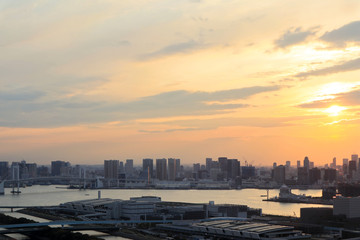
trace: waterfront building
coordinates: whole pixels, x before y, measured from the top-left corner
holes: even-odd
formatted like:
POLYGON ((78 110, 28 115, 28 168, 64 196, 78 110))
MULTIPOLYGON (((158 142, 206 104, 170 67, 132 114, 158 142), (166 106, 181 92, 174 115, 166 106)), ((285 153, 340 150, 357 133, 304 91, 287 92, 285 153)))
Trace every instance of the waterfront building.
POLYGON ((119 169, 119 160, 104 160, 104 175, 105 179, 118 179, 119 169))
POLYGON ((173 158, 169 158, 168 161, 168 180, 173 181, 175 181, 176 175, 176 160, 173 158))
POLYGON ((144 173, 145 172, 147 177, 149 178, 153 178, 153 159, 147 158, 145 159, 143 159, 143 163, 142 168, 144 173))
POLYGON ((336 169, 324 169, 324 175, 323 180, 325 181, 332 182, 336 182, 337 180, 337 174, 336 169))
POLYGON ((200 163, 194 163, 193 166, 193 173, 198 173, 196 172, 200 171, 200 163))
POLYGON ((240 162, 236 159, 228 159, 227 162, 227 176, 229 180, 231 179, 235 179, 235 178, 240 176, 241 175, 240 166, 240 162))
POLYGON ((134 170, 133 163, 133 159, 127 159, 125 163, 125 172, 127 177, 133 177, 134 170))
POLYGON ((71 166, 69 162, 61 161, 57 160, 59 161, 52 161, 51 164, 51 175, 54 176, 70 176, 70 174, 71 166))
POLYGON ((7 178, 9 169, 9 163, 6 161, 1 161, 0 164, 0 179, 2 180, 6 178, 7 178))
POLYGON ((218 160, 220 169, 224 176, 224 178, 227 178, 227 168, 228 170, 227 165, 228 162, 227 159, 228 161, 227 157, 219 157, 218 160))
POLYGON ((180 177, 181 173, 181 166, 180 159, 175 159, 175 171, 176 177, 180 177))
POLYGON ((167 159, 165 158, 161 158, 163 159, 156 159, 156 176, 158 180, 167 180, 167 159))
POLYGON ((212 158, 206 158, 206 169, 209 173, 210 171, 211 170, 213 161, 212 158))
POLYGON ((285 166, 281 165, 278 166, 273 169, 273 177, 274 181, 278 183, 279 184, 284 184, 285 182, 285 166))
POLYGON ((26 166, 28 173, 28 177, 31 178, 36 178, 37 176, 37 164, 35 163, 27 163, 26 166))
POLYGON ((305 185, 309 184, 309 172, 307 168, 305 167, 300 167, 296 170, 298 170, 298 184, 301 185, 305 185))
POLYGON ((242 179, 248 179, 256 176, 256 170, 254 166, 241 166, 241 175, 242 179))
POLYGON ((321 180, 321 170, 317 168, 313 168, 309 170, 309 184, 314 184, 318 183, 319 180, 321 180))
POLYGON ((37 176, 42 177, 46 177, 50 175, 49 168, 45 166, 41 166, 37 167, 37 176))

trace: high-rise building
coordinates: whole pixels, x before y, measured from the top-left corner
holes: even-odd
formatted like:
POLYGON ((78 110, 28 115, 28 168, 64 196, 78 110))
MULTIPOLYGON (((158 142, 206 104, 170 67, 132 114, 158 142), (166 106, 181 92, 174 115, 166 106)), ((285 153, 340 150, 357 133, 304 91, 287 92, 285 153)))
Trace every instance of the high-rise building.
POLYGON ((164 159, 156 159, 156 175, 157 179, 162 180, 167 180, 167 159, 163 158, 164 159))
POLYGON ((219 167, 225 179, 226 178, 227 180, 227 167, 228 169, 227 164, 228 162, 227 159, 228 161, 227 157, 219 157, 219 159, 218 157, 219 167))
POLYGON ((299 160, 297 160, 297 168, 300 168, 301 166, 301 161, 299 160))
POLYGON ((228 159, 227 162, 227 178, 230 179, 235 179, 235 178, 240 176, 241 173, 240 168, 240 162, 236 159, 228 159))
POLYGON ((181 166, 180 159, 175 159, 176 171, 176 177, 180 177, 181 171, 181 166))
POLYGON ((104 175, 105 179, 118 179, 119 169, 119 160, 104 160, 104 175))
POLYGON ((143 159, 143 172, 146 172, 146 175, 151 178, 153 178, 153 159, 147 158, 145 159, 143 159))
POLYGON ((51 164, 51 175, 54 176, 69 176, 70 174, 70 168, 71 166, 69 162, 61 161, 57 160, 59 161, 52 161, 51 164))
POLYGON ((4 161, 0 162, 0 179, 2 180, 6 178, 7 178, 9 169, 9 165, 8 162, 4 161))
POLYGON ((174 158, 169 158, 168 161, 168 180, 173 181, 175 181, 176 175, 176 159, 174 158))
POLYGON ((212 161, 213 163, 212 158, 206 158, 206 169, 210 174, 210 170, 212 167, 212 161))
POLYGON ((309 184, 316 184, 321 178, 321 170, 317 168, 313 168, 309 170, 309 184))
POLYGON ((315 168, 314 167, 314 162, 310 162, 309 165, 309 169, 315 168))
POLYGON ((351 178, 355 175, 357 168, 357 161, 353 160, 349 161, 349 163, 348 168, 349 178, 351 178))
POLYGON ((337 178, 337 174, 336 169, 324 169, 324 181, 332 182, 336 182, 337 178))
POLYGON ((332 168, 336 169, 337 164, 336 161, 336 157, 333 158, 332 166, 333 164, 332 168))
POLYGON ((31 178, 36 178, 37 176, 37 164, 35 163, 27 163, 26 166, 28 173, 28 177, 31 178))
POLYGON ((275 181, 279 184, 284 184, 285 182, 285 166, 281 165, 277 166, 273 169, 273 175, 274 181, 275 181))
POLYGON ((296 170, 298 170, 298 184, 301 185, 305 185, 309 184, 309 169, 308 169, 304 167, 300 167, 296 170))
POLYGON ((133 161, 133 159, 127 159, 125 163, 125 170, 126 176, 132 176, 134 172, 133 161))
POLYGON ((277 163, 275 161, 273 164, 273 169, 275 169, 277 167, 277 163))
POLYGON ((196 163, 194 164, 193 165, 193 173, 198 173, 196 172, 200 171, 200 163, 196 163))
POLYGON ((310 168, 310 162, 308 157, 307 156, 304 158, 303 165, 304 163, 304 169, 305 167, 308 171, 310 168))
POLYGON ((289 168, 291 167, 291 161, 286 161, 286 167, 289 168))

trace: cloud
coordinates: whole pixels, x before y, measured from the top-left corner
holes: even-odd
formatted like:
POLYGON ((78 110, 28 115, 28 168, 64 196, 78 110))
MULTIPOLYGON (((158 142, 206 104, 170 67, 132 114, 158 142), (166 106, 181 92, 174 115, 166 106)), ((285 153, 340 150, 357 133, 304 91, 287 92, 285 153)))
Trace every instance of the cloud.
POLYGON ((304 78, 306 78, 312 76, 320 76, 338 73, 350 71, 360 70, 360 58, 356 58, 358 59, 355 59, 343 62, 339 64, 334 65, 329 67, 319 69, 306 72, 302 72, 295 75, 295 77, 304 78))
POLYGON ((345 47, 347 44, 352 43, 360 43, 360 21, 354 21, 339 28, 326 33, 322 36, 319 38, 322 40, 332 44, 333 45, 339 47, 345 47))
POLYGON ((298 28, 294 29, 295 30, 291 29, 287 30, 279 39, 275 40, 274 44, 279 48, 286 48, 290 46, 298 44, 304 42, 311 36, 315 34, 316 32, 312 30, 303 31, 299 26, 298 28))
POLYGON ((3 101, 31 101, 39 98, 43 96, 45 96, 45 92, 39 91, 32 91, 20 89, 15 89, 17 90, 7 91, 0 91, 0 100, 3 101))
POLYGON ((331 99, 321 100, 305 103, 298 105, 298 107, 305 108, 327 108, 333 105, 352 106, 356 106, 360 105, 360 89, 354 89, 356 90, 330 95, 334 98, 331 99))
POLYGON ((235 109, 249 107, 250 105, 242 103, 229 103, 226 101, 234 101, 248 98, 254 95, 266 92, 279 90, 281 86, 255 86, 251 87, 210 92, 199 91, 193 92, 182 90, 161 93, 156 95, 144 97, 130 102, 120 102, 116 103, 110 102, 89 100, 79 97, 55 97, 52 99, 31 98, 33 99, 27 102, 4 100, 0 106, 0 126, 21 127, 46 127, 72 125, 86 123, 91 123, 115 121, 123 121, 148 118, 183 116, 215 115, 221 113, 235 111, 235 109))
POLYGON ((266 128, 281 127, 292 126, 297 121, 305 120, 311 118, 311 119, 321 117, 319 116, 294 116, 292 117, 276 117, 272 118, 266 117, 253 117, 233 118, 229 117, 206 119, 199 119, 177 120, 172 121, 152 122, 147 122, 147 124, 151 126, 157 130, 142 130, 142 132, 157 133, 161 132, 182 131, 191 131, 204 130, 215 129, 221 127, 231 127, 236 126, 255 127, 266 128), (172 129, 158 130, 157 125, 174 125, 179 127, 172 129))
POLYGON ((153 52, 140 56, 141 61, 142 60, 148 60, 154 58, 160 57, 167 56, 180 53, 186 53, 197 49, 201 49, 205 47, 205 45, 195 41, 186 41, 188 42, 176 43, 178 44, 169 45, 163 48, 153 52))

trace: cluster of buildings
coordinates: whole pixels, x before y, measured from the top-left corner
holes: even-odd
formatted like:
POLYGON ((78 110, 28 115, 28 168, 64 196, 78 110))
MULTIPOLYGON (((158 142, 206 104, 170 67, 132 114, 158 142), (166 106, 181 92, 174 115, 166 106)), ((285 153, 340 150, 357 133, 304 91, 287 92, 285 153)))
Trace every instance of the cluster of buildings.
POLYGON ((348 158, 344 158, 341 166, 337 164, 336 158, 334 158, 330 164, 326 164, 322 167, 315 167, 314 162, 311 162, 308 157, 305 157, 302 166, 300 160, 297 161, 296 169, 292 167, 290 161, 287 161, 285 165, 277 165, 277 163, 273 163, 272 175, 272 179, 279 184, 296 185, 325 185, 334 184, 338 182, 354 183, 360 181, 360 160, 358 154, 352 154, 350 162, 348 158))
POLYGON ((100 171, 92 171, 82 166, 78 165, 72 166, 69 162, 61 161, 52 161, 50 166, 39 166, 35 163, 27 163, 24 159, 20 162, 13 162, 10 164, 6 161, 0 161, 0 180, 13 180, 32 179, 37 178, 54 176, 55 177, 75 177, 84 178, 87 174, 93 177, 102 173, 100 171))

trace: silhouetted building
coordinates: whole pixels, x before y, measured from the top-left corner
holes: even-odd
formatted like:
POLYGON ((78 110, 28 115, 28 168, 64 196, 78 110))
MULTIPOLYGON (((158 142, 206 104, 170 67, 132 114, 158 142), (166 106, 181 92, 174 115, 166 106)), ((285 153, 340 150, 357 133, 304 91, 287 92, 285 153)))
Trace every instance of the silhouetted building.
POLYGON ((147 158, 148 159, 143 159, 143 172, 146 172, 146 175, 147 177, 149 173, 149 177, 152 178, 153 178, 153 159, 147 158))
POLYGON ((52 161, 51 164, 51 175, 54 176, 69 176, 70 174, 70 168, 71 166, 69 162, 61 161, 52 161))
POLYGON ((176 175, 176 160, 173 158, 169 158, 168 161, 168 180, 175 181, 176 175))
POLYGON ((350 162, 349 160, 348 172, 349 174, 349 178, 352 178, 356 172, 357 167, 356 164, 357 166, 357 161, 352 160, 350 162))
POLYGON ((304 158, 303 165, 304 163, 304 169, 305 167, 308 171, 310 168, 310 162, 307 156, 304 158))
POLYGON ((309 170, 309 184, 316 184, 321 178, 321 170, 317 168, 313 168, 309 170))
POLYGON ((281 165, 278 166, 273 169, 273 175, 274 181, 275 181, 279 184, 284 184, 285 182, 285 166, 281 165))
POLYGON ((45 166, 39 166, 37 169, 37 176, 42 177, 46 177, 50 175, 49 168, 45 166))
POLYGON ((9 165, 8 162, 4 161, 3 161, 1 162, 0 163, 0 178, 3 179, 7 178, 9 169, 9 165))
POLYGON ((128 176, 132 177, 134 172, 133 161, 133 159, 127 159, 125 163, 125 172, 127 177, 130 177, 128 176))
POLYGON ((167 159, 163 158, 164 159, 156 159, 156 175, 157 179, 162 180, 167 180, 167 159))
POLYGON ((255 177, 256 173, 255 171, 255 167, 253 166, 242 166, 241 169, 241 175, 242 179, 247 179, 253 177, 255 177))
POLYGON ((240 162, 236 159, 228 159, 227 162, 227 178, 230 179, 235 179, 235 178, 240 176, 241 175, 240 168, 240 162))
POLYGON ((213 164, 212 158, 206 158, 206 169, 209 173, 210 171, 210 170, 212 167, 212 162, 213 164))
POLYGON ((324 181, 335 182, 336 182, 337 178, 337 174, 336 169, 324 169, 324 181))
POLYGON ((302 185, 306 185, 309 184, 309 172, 307 168, 305 167, 300 167, 296 170, 298 170, 298 184, 302 185))
POLYGON ((118 179, 119 171, 119 160, 104 160, 104 175, 105 179, 118 179))

